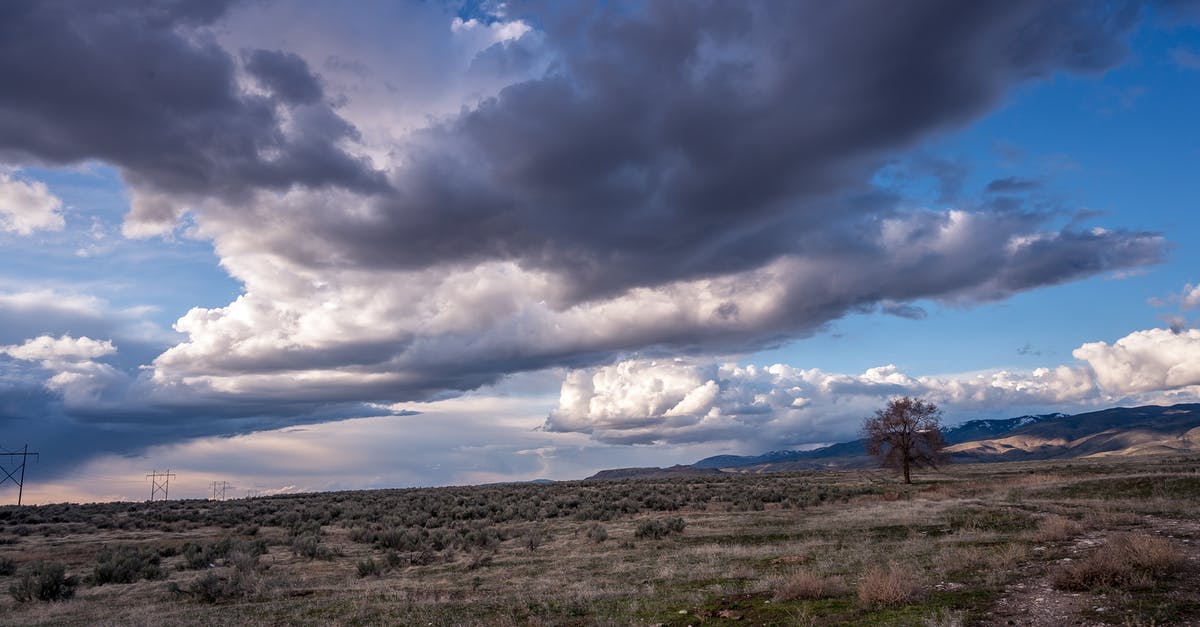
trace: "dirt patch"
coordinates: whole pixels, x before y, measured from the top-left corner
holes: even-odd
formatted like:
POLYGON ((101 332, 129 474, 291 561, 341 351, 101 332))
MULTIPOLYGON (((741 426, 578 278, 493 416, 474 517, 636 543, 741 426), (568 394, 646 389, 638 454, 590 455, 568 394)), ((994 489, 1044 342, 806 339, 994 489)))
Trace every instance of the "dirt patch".
POLYGON ((1093 530, 1066 542, 1064 547, 1036 546, 1032 549, 1033 559, 1020 567, 1017 581, 1009 585, 994 606, 988 625, 1082 626, 1122 624, 1163 624, 1200 625, 1195 616, 1200 604, 1200 521, 1141 516, 1138 531, 1168 538, 1185 557, 1187 566, 1182 574, 1159 583, 1152 592, 1135 594, 1122 590, 1102 589, 1085 592, 1071 592, 1056 589, 1052 584, 1052 573, 1058 568, 1082 558, 1104 544, 1117 530, 1093 530), (1037 559, 1038 554, 1045 555, 1046 559, 1037 559))

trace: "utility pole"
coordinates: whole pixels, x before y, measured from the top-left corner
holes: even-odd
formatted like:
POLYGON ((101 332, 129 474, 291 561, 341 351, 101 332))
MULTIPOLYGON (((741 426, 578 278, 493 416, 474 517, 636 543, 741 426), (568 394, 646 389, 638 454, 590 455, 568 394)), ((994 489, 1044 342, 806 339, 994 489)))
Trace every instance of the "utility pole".
POLYGON ((19 451, 9 451, 6 449, 0 449, 0 455, 5 457, 5 463, 0 465, 0 472, 4 473, 5 477, 0 480, 0 486, 11 479, 18 487, 18 498, 17 505, 20 506, 23 494, 23 486, 25 478, 25 467, 28 456, 32 456, 36 459, 39 459, 39 453, 35 452, 32 453, 28 452, 28 443, 19 451), (15 466, 10 472, 6 465, 17 457, 21 458, 19 465, 15 466))
POLYGON ((168 470, 163 473, 158 473, 156 470, 146 476, 151 479, 151 492, 150 501, 153 502, 158 492, 162 491, 164 501, 168 499, 169 480, 176 476, 168 470))
POLYGON ((226 496, 226 490, 229 484, 225 481, 213 481, 210 485, 212 495, 210 500, 225 500, 226 496))

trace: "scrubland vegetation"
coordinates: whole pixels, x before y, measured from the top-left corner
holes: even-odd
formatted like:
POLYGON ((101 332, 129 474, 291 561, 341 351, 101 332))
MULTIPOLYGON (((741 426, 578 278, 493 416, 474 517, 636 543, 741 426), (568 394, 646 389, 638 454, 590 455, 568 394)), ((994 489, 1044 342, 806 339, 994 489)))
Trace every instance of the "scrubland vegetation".
POLYGON ((220 502, 184 501, 0 508, 0 623, 7 624, 622 624, 859 624, 963 625, 978 624, 1195 624, 1200 615, 1200 456, 958 466, 914 476, 910 487, 883 471, 819 472, 505 485, 293 495, 220 502))

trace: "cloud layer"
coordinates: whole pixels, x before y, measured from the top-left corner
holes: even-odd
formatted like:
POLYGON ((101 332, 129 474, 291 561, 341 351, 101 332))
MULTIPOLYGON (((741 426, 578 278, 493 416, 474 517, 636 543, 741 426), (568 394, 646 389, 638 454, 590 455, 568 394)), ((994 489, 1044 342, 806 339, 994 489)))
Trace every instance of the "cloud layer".
MULTIPOLYGON (((1139 336, 1076 351, 1091 370, 1068 366, 1038 374, 991 373, 983 379, 913 379, 887 368, 852 377, 809 370, 702 365, 706 355, 740 354, 809 335, 849 313, 871 311, 919 319, 927 302, 969 306, 1044 287, 1158 264, 1169 248, 1162 234, 1144 231, 1079 227, 1039 198, 1039 177, 1009 177, 966 190, 962 171, 943 176, 950 207, 926 207, 881 173, 927 142, 971 125, 1024 85, 1063 73, 1098 74, 1118 66, 1145 12, 1143 3, 933 0, 900 6, 889 2, 659 2, 593 6, 530 2, 457 13, 438 3, 315 3, 300 11, 282 2, 83 3, 21 0, 4 6, 0 35, 0 160, 12 165, 72 166, 95 161, 115 167, 131 196, 124 234, 207 240, 242 293, 224 306, 196 306, 151 342, 86 298, 54 302, 52 291, 0 293, 6 396, 51 404, 61 423, 140 424, 140 442, 379 413, 378 403, 441 400, 527 371, 574 368, 548 429, 587 432, 609 443, 742 438, 789 439, 837 430, 815 408, 875 401, 883 390, 920 390, 976 408, 996 398, 1050 403, 1110 391, 1122 366, 1160 354, 1174 369, 1140 374, 1130 395, 1195 384, 1180 337, 1139 336)), ((0 228, 20 234, 63 226, 61 203, 43 187, 1 174, 0 228)), ((21 399, 1 420, 37 415, 21 399)))
POLYGON ((558 407, 549 414, 544 426, 549 431, 590 433, 597 440, 612 443, 682 443, 717 440, 755 441, 764 449, 852 437, 864 418, 894 395, 920 396, 947 407, 951 417, 965 417, 977 412, 1007 412, 1022 408, 1068 408, 1125 403, 1178 402, 1200 398, 1200 329, 1177 333, 1163 328, 1132 333, 1110 345, 1104 342, 1086 343, 1072 353, 1081 363, 1025 372, 999 371, 948 376, 909 376, 891 365, 873 368, 855 376, 777 364, 765 368, 689 360, 625 360, 609 366, 571 371, 563 383, 558 407))
MULTIPOLYGON (((1121 61, 1137 8, 1009 3, 931 4, 896 12, 883 5, 750 5, 653 3, 630 11, 589 13, 518 6, 492 21, 493 42, 459 71, 468 75, 481 59, 518 49, 552 61, 544 74, 508 85, 396 138, 379 161, 388 189, 366 193, 352 186, 300 185, 233 203, 219 195, 194 205, 197 235, 213 240, 224 265, 247 289, 228 307, 192 310, 176 327, 189 338, 154 361, 154 381, 218 395, 406 400, 475 387, 515 371, 596 363, 632 350, 705 351, 747 350, 811 333, 848 312, 878 309, 901 315, 920 315, 912 300, 931 299, 966 304, 1002 298, 1021 291, 1158 262, 1166 244, 1156 233, 1065 228, 1012 195, 1003 204, 982 196, 952 210, 921 210, 871 179, 885 160, 932 135, 960 127, 988 111, 1011 87, 1058 71, 1099 72, 1121 61)), ((299 68, 354 57, 325 50, 325 61, 289 53, 249 53, 247 71, 303 76, 299 68)), ((345 121, 358 128, 379 122, 354 106, 358 82, 340 71, 345 121)), ((294 97, 288 103, 311 100, 315 84, 297 77, 294 97)), ((457 18, 446 27, 451 40, 477 28, 457 18)), ((127 228, 146 227, 136 210, 127 228)), ((377 69, 361 62, 363 77, 377 69)))

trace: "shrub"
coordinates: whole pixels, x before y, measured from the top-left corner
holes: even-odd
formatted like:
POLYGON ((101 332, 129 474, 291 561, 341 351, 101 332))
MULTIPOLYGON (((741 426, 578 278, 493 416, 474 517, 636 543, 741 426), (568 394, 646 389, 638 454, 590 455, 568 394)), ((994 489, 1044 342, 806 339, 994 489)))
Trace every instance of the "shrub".
POLYGON ((383 568, 373 558, 357 561, 357 570, 359 578, 364 578, 370 576, 380 576, 383 572, 383 568))
POLYGON ((259 576, 258 554, 233 550, 228 555, 227 559, 234 568, 230 576, 220 576, 210 571, 192 581, 185 588, 173 583, 168 588, 177 594, 186 595, 200 602, 213 604, 247 597, 258 592, 262 582, 259 576))
POLYGON ((230 551, 226 557, 226 562, 235 569, 236 572, 246 575, 257 572, 261 569, 259 562, 259 558, 261 554, 252 550, 246 550, 243 546, 230 551))
POLYGON ((25 569, 18 578, 10 586, 10 593, 16 601, 24 603, 36 600, 49 602, 62 601, 69 599, 73 596, 78 585, 78 578, 65 575, 65 566, 59 563, 49 562, 40 562, 32 565, 25 569))
POLYGON ((0 557, 0 576, 6 576, 14 574, 16 571, 16 564, 13 559, 5 557, 0 557))
POLYGON ((606 528, 602 525, 598 523, 591 523, 586 528, 586 537, 594 543, 601 543, 608 539, 608 535, 606 528))
POLYGON ((807 600, 835 597, 846 593, 845 586, 840 578, 823 577, 806 571, 798 571, 789 576, 775 591, 774 600, 778 601, 807 600))
POLYGON ((964 507, 948 512, 947 521, 952 528, 967 531, 1001 532, 1012 533, 1026 530, 1034 527, 1034 520, 1032 516, 1018 509, 1006 508, 964 507))
POLYGON ((102 585, 110 583, 129 584, 144 579, 152 580, 163 576, 159 566, 161 558, 155 549, 143 549, 133 546, 119 546, 117 547, 105 547, 98 555, 90 580, 93 585, 102 585))
POLYGON ((185 588, 173 587, 176 592, 185 594, 200 602, 209 603, 216 603, 237 596, 235 591, 230 585, 231 579, 219 577, 214 572, 209 572, 194 580, 185 588))
POLYGON ((531 552, 535 551, 543 543, 544 537, 543 531, 538 528, 532 528, 524 536, 524 543, 526 548, 531 552))
POLYGON ((859 584, 857 592, 860 602, 867 606, 883 606, 903 604, 915 597, 919 589, 911 573, 902 572, 901 568, 893 562, 886 567, 878 565, 873 565, 868 568, 859 584))
POLYGON ((686 526, 686 522, 681 517, 674 517, 664 520, 645 520, 640 522, 635 532, 636 538, 649 539, 661 539, 673 533, 681 533, 686 526))
POLYGON ((291 545, 293 554, 313 559, 329 560, 334 558, 334 553, 326 546, 321 543, 318 536, 311 534, 296 536, 291 545))
POLYGON ((1081 591, 1101 587, 1132 589, 1152 587, 1157 579, 1170 575, 1182 569, 1186 563, 1185 558, 1170 542, 1163 538, 1144 534, 1114 534, 1107 543, 1084 558, 1059 568, 1052 576, 1053 585, 1059 589, 1081 591))
POLYGON ((1034 536, 1035 541, 1042 542, 1053 542, 1066 540, 1080 533, 1081 529, 1079 524, 1067 518, 1057 515, 1053 515, 1040 520, 1034 536))
POLYGON ((197 570, 216 565, 218 561, 234 552, 239 552, 245 554, 251 554, 256 557, 267 553, 267 544, 264 539, 246 540, 239 541, 227 536, 216 542, 205 545, 190 543, 185 544, 182 551, 183 561, 179 568, 197 570))

